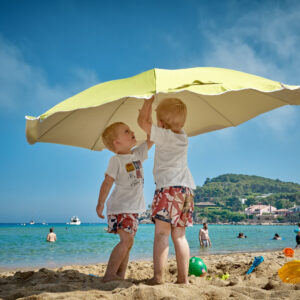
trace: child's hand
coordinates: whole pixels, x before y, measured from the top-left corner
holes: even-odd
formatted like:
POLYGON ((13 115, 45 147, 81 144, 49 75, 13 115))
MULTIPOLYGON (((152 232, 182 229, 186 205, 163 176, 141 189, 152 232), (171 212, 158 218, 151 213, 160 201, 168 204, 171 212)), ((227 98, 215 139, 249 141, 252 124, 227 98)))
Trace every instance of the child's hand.
POLYGON ((154 95, 152 95, 152 97, 146 101, 150 101, 153 102, 155 99, 154 95))
POLYGON ((103 216, 104 204, 98 203, 97 208, 96 206, 96 211, 99 217, 103 219, 106 217, 103 216))

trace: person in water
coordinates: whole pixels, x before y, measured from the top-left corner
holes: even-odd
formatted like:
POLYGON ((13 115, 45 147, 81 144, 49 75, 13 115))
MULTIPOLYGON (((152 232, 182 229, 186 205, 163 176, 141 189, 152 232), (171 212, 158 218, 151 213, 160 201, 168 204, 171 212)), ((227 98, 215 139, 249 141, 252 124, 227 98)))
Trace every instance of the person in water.
POLYGON ((49 229, 49 234, 47 236, 47 241, 50 242, 55 242, 57 239, 56 234, 52 231, 54 231, 54 228, 53 227, 49 229))
POLYGON ((248 237, 243 234, 245 233, 239 233, 237 237, 238 238, 246 238, 248 237))
POLYGON ((282 240, 282 239, 277 232, 276 234, 275 232, 275 236, 274 234, 273 240, 282 240))
POLYGON ((206 248, 212 245, 211 244, 211 243, 208 232, 208 228, 207 223, 203 223, 203 228, 201 228, 199 232, 199 236, 200 246, 204 248, 206 248))

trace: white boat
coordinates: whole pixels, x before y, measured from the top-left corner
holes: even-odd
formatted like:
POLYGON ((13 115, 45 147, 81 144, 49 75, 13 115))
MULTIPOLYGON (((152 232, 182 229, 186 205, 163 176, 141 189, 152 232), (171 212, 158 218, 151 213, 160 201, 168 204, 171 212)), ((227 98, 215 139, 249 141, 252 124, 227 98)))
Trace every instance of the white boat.
POLYGON ((32 225, 36 224, 35 223, 32 219, 29 224, 32 225))
POLYGON ((76 216, 73 216, 70 220, 70 222, 66 224, 73 225, 80 225, 81 223, 80 219, 76 216))

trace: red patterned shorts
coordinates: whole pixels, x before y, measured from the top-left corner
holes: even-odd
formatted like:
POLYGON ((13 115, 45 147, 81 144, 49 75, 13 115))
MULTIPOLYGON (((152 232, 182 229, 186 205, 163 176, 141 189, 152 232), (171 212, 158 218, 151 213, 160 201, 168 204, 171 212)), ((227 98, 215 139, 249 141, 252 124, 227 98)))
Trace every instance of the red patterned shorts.
POLYGON ((176 186, 157 189, 155 193, 152 205, 152 220, 154 223, 156 219, 170 223, 174 227, 185 227, 192 226, 193 224, 192 214, 194 209, 193 193, 191 189, 187 187, 176 186))
POLYGON ((107 232, 112 233, 117 233, 118 229, 121 229, 131 234, 135 235, 137 231, 138 227, 138 214, 134 213, 125 213, 121 214, 117 214, 109 215, 107 216, 108 228, 107 232))

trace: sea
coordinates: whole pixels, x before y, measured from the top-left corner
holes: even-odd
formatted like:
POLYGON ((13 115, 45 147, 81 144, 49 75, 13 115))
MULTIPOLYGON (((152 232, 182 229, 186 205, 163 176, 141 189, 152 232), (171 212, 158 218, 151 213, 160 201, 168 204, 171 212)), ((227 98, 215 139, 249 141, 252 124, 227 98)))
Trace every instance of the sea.
MULTIPOLYGON (((112 249, 118 243, 119 239, 118 235, 106 233, 107 224, 82 224, 78 226, 55 223, 56 224, 36 224, 32 225, 12 224, 0 224, 0 269, 4 270, 48 267, 53 268, 65 265, 78 264, 82 265, 98 263, 107 263, 112 249), (46 237, 51 227, 54 227, 54 231, 57 235, 57 241, 53 243, 46 242, 46 237)), ((201 249, 199 245, 198 234, 203 225, 195 225, 192 227, 187 227, 186 234, 192 256, 204 256, 212 254, 222 254, 240 252, 253 252, 275 250, 281 250, 287 247, 295 247, 296 243, 294 230, 297 226, 285 225, 280 226, 276 225, 210 225, 208 226, 212 247, 205 249, 201 249), (245 239, 237 239, 238 232, 242 232, 248 237, 245 239), (276 232, 284 239, 278 240, 272 239, 276 232)), ((151 260, 153 248, 154 230, 154 224, 140 224, 130 256, 130 260, 151 260)), ((175 254, 173 245, 170 238, 170 246, 169 257, 172 258, 175 254)))

